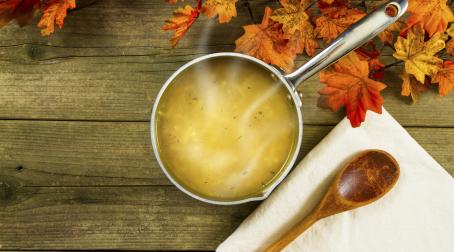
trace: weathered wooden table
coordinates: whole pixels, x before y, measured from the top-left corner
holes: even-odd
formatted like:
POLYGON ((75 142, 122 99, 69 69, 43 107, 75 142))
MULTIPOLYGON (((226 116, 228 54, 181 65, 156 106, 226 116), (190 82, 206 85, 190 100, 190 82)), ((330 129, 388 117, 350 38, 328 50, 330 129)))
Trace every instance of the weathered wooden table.
MULTIPOLYGON (((239 6, 239 16, 226 26, 212 22, 199 22, 176 49, 170 49, 167 40, 169 36, 159 29, 174 8, 161 1, 139 0, 104 0, 70 13, 63 30, 48 38, 40 36, 37 27, 31 26, 21 29, 12 23, 0 32, 0 250, 113 249, 212 250, 235 229, 244 218, 256 207, 257 203, 226 207, 208 205, 189 198, 172 186, 159 169, 151 151, 149 128, 150 109, 159 88, 172 72, 187 61, 205 53, 233 50, 233 42, 242 32, 241 26, 250 22, 246 9, 239 6)), ((454 94, 441 100, 434 92, 424 95, 418 104, 410 105, 408 99, 399 95, 400 81, 396 74, 389 74, 384 81, 390 85, 384 92, 386 108, 436 160, 454 175, 454 94)), ((321 86, 314 77, 303 86, 305 126, 304 130, 303 153, 307 152, 317 144, 343 116, 316 108, 317 91, 321 86)), ((256 1, 251 4, 258 17, 267 1, 256 1)), ((79 0, 82 5, 88 1, 79 0)))

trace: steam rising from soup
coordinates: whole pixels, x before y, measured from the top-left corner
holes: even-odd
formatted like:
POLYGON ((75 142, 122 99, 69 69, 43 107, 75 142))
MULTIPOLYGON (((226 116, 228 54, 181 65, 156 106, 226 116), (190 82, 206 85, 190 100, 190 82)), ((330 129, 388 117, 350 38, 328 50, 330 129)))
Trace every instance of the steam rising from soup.
POLYGON ((273 182, 292 156, 296 147, 298 132, 298 119, 296 110, 284 85, 264 67, 246 60, 225 57, 209 59, 198 63, 186 69, 175 78, 160 99, 157 110, 156 130, 158 150, 162 161, 172 177, 193 193, 217 200, 232 200, 260 194, 266 186, 273 182))

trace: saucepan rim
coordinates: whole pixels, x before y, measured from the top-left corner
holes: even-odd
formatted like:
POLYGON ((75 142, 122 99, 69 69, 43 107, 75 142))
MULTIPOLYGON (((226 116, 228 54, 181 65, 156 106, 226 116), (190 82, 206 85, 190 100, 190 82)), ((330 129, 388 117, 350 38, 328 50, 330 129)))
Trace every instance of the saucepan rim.
POLYGON ((293 168, 300 152, 303 134, 303 120, 301 108, 302 102, 294 85, 290 81, 286 79, 282 72, 281 72, 274 67, 256 58, 243 54, 231 52, 222 52, 218 53, 214 53, 202 56, 192 60, 182 66, 169 77, 161 88, 155 100, 151 114, 150 127, 150 134, 153 151, 160 168, 173 185, 186 194, 200 201, 212 204, 221 205, 233 205, 240 204, 252 201, 258 201, 266 199, 271 193, 284 179, 293 168), (276 76, 279 80, 287 89, 298 117, 298 132, 297 141, 291 157, 284 168, 280 170, 278 177, 274 179, 271 184, 267 186, 259 196, 250 196, 236 200, 220 200, 204 197, 195 193, 188 189, 177 181, 168 170, 161 159, 157 145, 156 128, 156 114, 159 103, 162 96, 174 79, 187 68, 199 62, 209 59, 219 57, 225 57, 240 58, 248 60, 260 65, 276 76))

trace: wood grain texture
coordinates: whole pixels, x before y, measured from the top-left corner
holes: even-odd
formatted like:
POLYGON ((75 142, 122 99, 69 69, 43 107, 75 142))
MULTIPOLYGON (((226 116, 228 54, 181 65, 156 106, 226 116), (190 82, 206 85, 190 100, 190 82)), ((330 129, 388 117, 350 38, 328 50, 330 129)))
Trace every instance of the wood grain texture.
MULTIPOLYGON (((148 123, 134 122, 62 122, 54 121, 50 122, 34 121, 0 121, 0 175, 11 176, 20 179, 25 185, 44 186, 86 186, 127 185, 171 185, 160 169, 152 153, 148 123)), ((302 150, 303 154, 307 153, 332 127, 323 127, 307 126, 304 130, 305 138, 302 150)))
MULTIPOLYGON (((140 0, 103 0, 70 13, 62 30, 49 37, 42 37, 34 24, 21 29, 12 23, 0 31, 0 250, 120 249, 139 250, 213 250, 256 207, 256 203, 231 207, 212 206, 192 200, 172 186, 159 169, 151 151, 148 120, 155 96, 166 79, 179 67, 188 61, 206 53, 234 50, 234 42, 243 32, 241 26, 252 23, 243 4, 238 4, 238 17, 225 26, 204 18, 195 25, 176 49, 171 49, 168 43, 169 34, 159 30, 165 20, 176 7, 160 1, 140 0)), ((384 92, 386 108, 412 135, 450 174, 454 176, 454 95, 440 99, 434 90, 423 96, 418 104, 410 106, 408 98, 400 96, 399 66, 391 69, 384 82, 390 85, 384 92)), ((302 86, 305 127, 302 153, 305 154, 319 142, 344 115, 317 108, 318 91, 322 86, 315 76, 302 86)), ((250 2, 256 21, 260 20, 264 6, 278 1, 256 0, 250 2)), ((384 52, 386 64, 393 61, 390 50, 384 52)), ((77 0, 79 6, 89 4, 93 0, 77 0)), ((298 58, 298 64, 304 62, 307 58, 298 58)))
POLYGON ((215 206, 202 203, 190 198, 172 186, 131 187, 21 187, 16 180, 8 177, 0 177, 0 244, 2 250, 35 249, 59 249, 126 249, 149 250, 212 250, 234 230, 240 223, 255 208, 256 202, 239 206, 215 206))
MULTIPOLYGON (((164 20, 169 16, 175 7, 156 1, 105 0, 71 13, 67 19, 64 29, 49 37, 41 37, 36 27, 31 26, 21 29, 12 23, 0 31, 0 118, 68 120, 143 121, 149 120, 150 110, 157 93, 161 86, 173 71, 188 61, 206 53, 224 51, 232 51, 234 42, 243 32, 241 26, 251 22, 246 9, 239 4, 239 16, 230 23, 222 25, 204 18, 195 25, 176 49, 171 49, 167 40, 171 35, 160 30, 164 20)), ((411 106, 408 97, 400 97, 400 86, 401 80, 397 77, 402 67, 396 67, 390 70, 384 81, 390 85, 384 92, 385 106, 404 126, 437 126, 450 127, 454 125, 454 95, 441 99, 434 90, 423 96, 418 104, 411 106)), ((318 91, 322 86, 318 81, 318 77, 313 77, 302 86, 304 96, 303 105, 305 123, 311 124, 335 125, 342 117, 342 113, 333 113, 317 107, 318 91)), ((252 7, 255 13, 256 19, 260 19, 263 8, 270 1, 253 1, 252 7)), ((391 57, 385 57, 386 64, 394 61, 391 57)), ((385 55, 390 55, 391 51, 386 51, 385 55)), ((307 59, 299 58, 299 63, 307 59)))
MULTIPOLYGON (((18 179, 25 185, 32 186, 102 186, 125 185, 171 185, 161 171, 152 153, 149 135, 149 123, 135 122, 92 122, 0 121, 0 176, 10 176, 18 179)), ((449 172, 454 175, 454 142, 454 128, 426 128, 412 127, 407 129, 418 142, 449 172)), ((317 126, 305 125, 303 136, 302 154, 305 155, 310 150, 331 130, 332 126, 317 126)))

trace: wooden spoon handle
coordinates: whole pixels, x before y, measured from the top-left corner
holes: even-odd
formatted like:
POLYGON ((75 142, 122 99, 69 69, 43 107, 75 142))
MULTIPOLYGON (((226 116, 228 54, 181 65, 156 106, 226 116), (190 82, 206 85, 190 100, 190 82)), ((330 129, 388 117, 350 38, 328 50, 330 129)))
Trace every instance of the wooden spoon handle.
POLYGON ((268 252, 277 252, 282 250, 283 249, 294 240, 310 227, 319 219, 318 215, 318 211, 313 211, 307 216, 288 231, 283 235, 275 242, 266 249, 263 251, 268 252))

